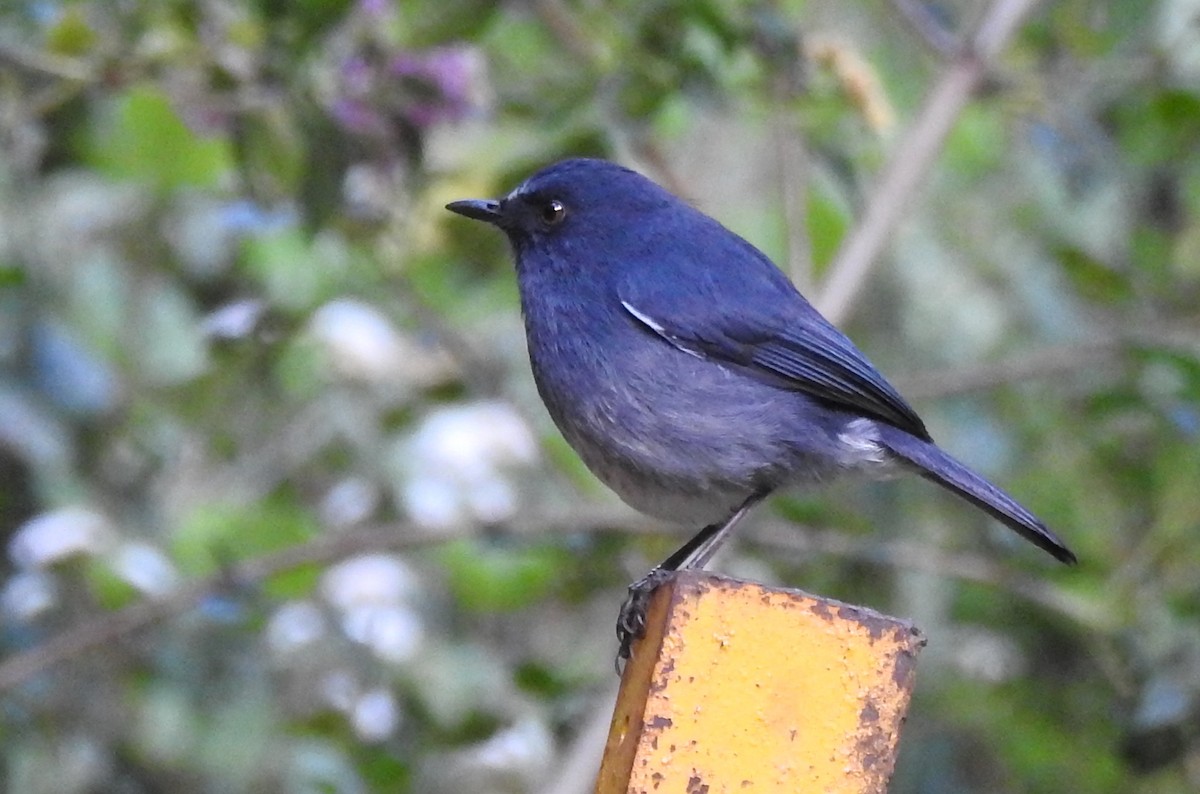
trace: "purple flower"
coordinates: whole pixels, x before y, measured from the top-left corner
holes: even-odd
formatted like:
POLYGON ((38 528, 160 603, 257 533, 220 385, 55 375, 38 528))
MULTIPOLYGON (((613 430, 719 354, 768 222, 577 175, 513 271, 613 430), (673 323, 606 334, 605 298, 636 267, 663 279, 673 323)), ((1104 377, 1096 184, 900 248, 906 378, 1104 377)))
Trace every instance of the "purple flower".
POLYGON ((329 111, 340 126, 356 134, 386 138, 391 120, 401 119, 422 130, 439 123, 458 121, 479 111, 485 103, 486 92, 484 62, 478 49, 467 45, 452 45, 424 50, 399 52, 378 62, 367 55, 356 54, 343 60, 339 69, 338 93, 329 103, 329 111))
POLYGON ((391 9, 391 4, 390 0, 359 0, 359 9, 365 16, 372 17, 381 17, 387 14, 391 9))
POLYGON ((346 96, 335 100, 330 110, 334 118, 344 129, 357 134, 375 136, 383 135, 386 131, 386 120, 378 110, 370 105, 367 101, 346 96))
POLYGON ((477 49, 465 44, 433 48, 422 52, 408 52, 399 54, 392 59, 389 71, 393 77, 400 78, 415 94, 414 100, 401 110, 412 123, 422 127, 444 121, 457 121, 466 117, 483 104, 483 61, 477 49))

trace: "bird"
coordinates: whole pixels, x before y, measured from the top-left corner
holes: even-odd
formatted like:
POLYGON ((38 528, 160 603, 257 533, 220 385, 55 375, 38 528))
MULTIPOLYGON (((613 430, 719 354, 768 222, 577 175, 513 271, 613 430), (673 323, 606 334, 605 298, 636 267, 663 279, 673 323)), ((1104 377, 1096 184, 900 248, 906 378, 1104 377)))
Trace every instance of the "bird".
POLYGON ((764 253, 705 213, 638 172, 603 159, 571 158, 541 168, 501 199, 462 199, 445 205, 453 213, 497 227, 506 235, 513 255, 531 368, 538 392, 555 424, 590 470, 632 508, 662 520, 701 527, 691 539, 631 586, 617 623, 618 665, 644 630, 650 593, 678 570, 704 567, 743 517, 768 495, 784 487, 818 485, 846 475, 877 480, 911 472, 956 494, 1065 564, 1076 563, 1076 556, 1042 521, 1007 493, 938 447, 918 415, 850 339, 823 316, 764 253))

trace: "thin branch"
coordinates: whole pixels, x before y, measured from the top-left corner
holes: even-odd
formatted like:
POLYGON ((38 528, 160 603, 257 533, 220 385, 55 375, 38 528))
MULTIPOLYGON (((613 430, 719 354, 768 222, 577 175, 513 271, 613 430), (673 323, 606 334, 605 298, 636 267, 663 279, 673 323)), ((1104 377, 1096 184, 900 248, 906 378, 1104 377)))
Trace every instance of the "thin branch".
POLYGON ((1097 332, 1090 341, 1049 347, 1035 352, 970 368, 959 368, 895 379, 897 386, 909 399, 926 399, 989 389, 1018 382, 1067 374, 1085 370, 1094 373, 1097 368, 1118 366, 1135 349, 1173 350, 1188 355, 1200 354, 1200 320, 1182 319, 1175 324, 1152 327, 1097 332))
POLYGON ((624 136, 626 145, 635 159, 647 166, 654 178, 669 190, 677 195, 689 198, 694 197, 694 193, 671 165, 668 158, 653 138, 647 134, 632 133, 624 136))
POLYGON ((0 692, 12 689, 35 675, 93 650, 121 642, 142 631, 189 610, 209 595, 226 590, 233 584, 257 584, 277 574, 308 564, 328 562, 367 550, 411 548, 447 539, 444 534, 422 533, 409 526, 392 526, 338 534, 329 533, 309 542, 240 563, 209 577, 188 583, 164 598, 138 602, 67 629, 38 646, 10 657, 0 664, 0 692))
POLYGON ((1029 354, 969 368, 958 368, 895 379, 899 389, 909 399, 927 399, 987 390, 1014 383, 1063 375, 1119 362, 1128 351, 1122 339, 1113 338, 1087 343, 1052 347, 1029 354))
MULTIPOLYGON (((438 531, 422 530, 408 523, 398 523, 323 535, 311 541, 239 563, 208 577, 187 584, 163 599, 142 601, 71 627, 38 646, 0 662, 0 692, 12 690, 38 674, 100 648, 116 645, 143 631, 191 609, 208 596, 236 587, 253 587, 275 575, 306 565, 326 563, 364 552, 407 550, 475 535, 479 528, 470 525, 438 531)), ((1014 573, 1007 566, 976 555, 951 553, 926 545, 882 540, 874 536, 852 537, 836 530, 814 530, 783 521, 764 520, 751 526, 747 536, 751 542, 794 553, 827 555, 887 567, 927 571, 951 578, 987 584, 1024 598, 1091 628, 1107 628, 1106 617, 1111 617, 1101 605, 1074 598, 1051 583, 1014 573)), ((571 512, 512 522, 530 535, 615 531, 638 535, 667 534, 661 523, 618 506, 597 505, 575 508, 571 512)))
MULTIPOLYGON (((808 159, 803 136, 789 115, 781 110, 771 114, 771 127, 776 146, 776 156, 779 166, 779 187, 782 199, 787 240, 787 271, 791 279, 802 292, 808 292, 811 287, 814 271, 807 222, 808 159)), ((777 94, 777 100, 782 104, 786 97, 777 94)))
POLYGON ((987 61, 999 54, 1018 27, 1039 0, 998 0, 983 18, 971 42, 971 48, 977 58, 987 61))
POLYGON ((845 319, 874 263, 903 216, 912 206, 914 196, 941 151, 945 140, 963 109, 987 74, 991 59, 998 53, 1036 0, 996 0, 988 9, 975 34, 958 53, 929 95, 902 141, 892 155, 858 225, 839 251, 817 303, 818 307, 835 323, 845 319))
MULTIPOLYGON (((478 527, 466 526, 435 531, 424 530, 406 523, 371 526, 343 533, 326 533, 310 541, 233 565, 211 576, 188 583, 163 598, 138 602, 113 612, 93 617, 60 633, 38 646, 0 661, 0 693, 12 689, 37 674, 94 650, 117 643, 191 609, 209 595, 228 590, 231 586, 252 587, 275 575, 306 565, 325 563, 366 552, 407 550, 466 537, 478 533, 478 527)), ((552 515, 520 523, 535 533, 594 531, 621 526, 633 532, 648 532, 652 526, 650 521, 626 509, 613 510, 603 506, 584 506, 564 515, 552 515)))
POLYGON ((952 59, 961 47, 961 43, 957 37, 943 25, 940 19, 933 12, 929 4, 920 0, 892 0, 893 5, 902 19, 916 32, 932 51, 947 60, 952 59))
POLYGON ((38 50, 31 49, 10 41, 0 43, 0 64, 6 63, 18 69, 58 79, 80 83, 95 80, 95 70, 87 63, 38 50))
POLYGON ((572 10, 561 0, 534 0, 533 7, 537 16, 565 50, 575 57, 591 65, 595 65, 601 56, 594 38, 579 21, 572 10))
POLYGON ((948 551, 925 544, 899 540, 881 540, 877 535, 854 536, 834 530, 798 531, 795 525, 774 521, 755 524, 750 534, 756 544, 797 555, 821 554, 884 567, 931 573, 947 578, 989 585, 1030 602, 1092 630, 1107 631, 1112 630, 1113 614, 1106 604, 1076 596, 1049 580, 1021 573, 1005 563, 975 554, 948 551))

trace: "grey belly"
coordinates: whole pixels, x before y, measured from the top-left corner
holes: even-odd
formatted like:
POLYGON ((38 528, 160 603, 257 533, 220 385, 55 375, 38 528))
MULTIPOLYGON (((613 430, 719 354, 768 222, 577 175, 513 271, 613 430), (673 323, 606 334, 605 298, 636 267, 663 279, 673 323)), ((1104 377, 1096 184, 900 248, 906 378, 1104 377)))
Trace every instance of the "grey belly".
POLYGON ((534 368, 539 390, 561 431, 593 473, 636 510, 670 521, 698 525, 722 520, 751 495, 785 485, 810 484, 859 467, 861 454, 845 441, 847 428, 855 417, 822 406, 801 393, 777 388, 708 361, 681 354, 641 370, 627 366, 593 374, 586 389, 579 389, 578 372, 574 373, 570 400, 561 385, 534 368))

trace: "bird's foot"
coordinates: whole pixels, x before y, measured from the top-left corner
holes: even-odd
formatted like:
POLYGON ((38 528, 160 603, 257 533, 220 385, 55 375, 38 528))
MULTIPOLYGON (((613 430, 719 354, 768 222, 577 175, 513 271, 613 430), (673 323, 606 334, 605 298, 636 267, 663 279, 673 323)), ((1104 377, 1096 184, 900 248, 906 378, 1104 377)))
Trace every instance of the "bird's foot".
POLYGON ((630 658, 633 643, 644 635, 646 627, 646 613, 651 597, 656 588, 676 575, 674 571, 655 566, 645 577, 629 585, 627 596, 621 607, 616 626, 616 634, 619 641, 619 647, 616 664, 619 674, 624 662, 630 658))

